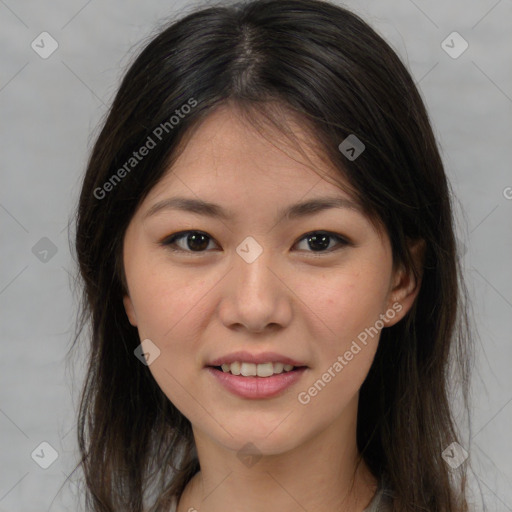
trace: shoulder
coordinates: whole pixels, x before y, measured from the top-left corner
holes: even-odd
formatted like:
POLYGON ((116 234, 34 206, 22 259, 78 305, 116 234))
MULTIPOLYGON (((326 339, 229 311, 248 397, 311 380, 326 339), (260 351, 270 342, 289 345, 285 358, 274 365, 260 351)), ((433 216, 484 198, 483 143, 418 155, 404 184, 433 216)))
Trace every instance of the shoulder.
POLYGON ((385 488, 382 492, 380 503, 380 508, 377 509, 378 512, 392 512, 393 508, 393 504, 392 493, 390 492, 386 489, 385 488))
POLYGON ((379 487, 374 497, 368 506, 364 510, 363 512, 392 512, 393 508, 393 494, 387 485, 381 480, 379 487))

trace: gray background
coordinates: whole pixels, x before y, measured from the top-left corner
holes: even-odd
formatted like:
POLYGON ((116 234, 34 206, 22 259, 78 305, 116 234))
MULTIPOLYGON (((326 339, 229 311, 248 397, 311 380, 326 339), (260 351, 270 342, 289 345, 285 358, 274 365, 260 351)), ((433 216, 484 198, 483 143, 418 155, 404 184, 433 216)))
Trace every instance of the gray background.
MULTIPOLYGON (((2 356, 0 360, 0 511, 77 510, 78 472, 60 489, 76 462, 75 412, 85 364, 80 360, 71 368, 64 358, 71 342, 77 302, 69 283, 75 267, 68 245, 68 219, 78 197, 80 177, 100 121, 114 95, 122 73, 145 39, 167 20, 192 9, 197 2, 64 0, 30 1, 0 0, 0 128, 1 132, 0 245, 0 303, 2 356), (60 46, 48 59, 42 59, 30 46, 43 30, 49 32, 60 46), (46 440, 59 454, 49 469, 42 469, 31 457, 32 452, 49 454, 37 447, 46 440), (56 254, 41 252, 49 241, 39 241, 46 236, 56 248, 56 254)), ((480 334, 473 386, 473 429, 465 444, 475 472, 471 484, 482 489, 489 511, 512 511, 512 376, 512 320, 512 277, 509 265, 512 248, 512 145, 510 140, 512 112, 512 0, 431 1, 423 0, 349 1, 345 3, 378 30, 395 48, 417 81, 429 110, 456 198, 459 239, 467 249, 463 257, 466 278, 473 301, 474 320, 480 334), (467 50, 456 59, 448 55, 440 44, 455 30, 470 44, 467 50)), ((460 42, 453 41, 454 50, 461 49, 460 42)))

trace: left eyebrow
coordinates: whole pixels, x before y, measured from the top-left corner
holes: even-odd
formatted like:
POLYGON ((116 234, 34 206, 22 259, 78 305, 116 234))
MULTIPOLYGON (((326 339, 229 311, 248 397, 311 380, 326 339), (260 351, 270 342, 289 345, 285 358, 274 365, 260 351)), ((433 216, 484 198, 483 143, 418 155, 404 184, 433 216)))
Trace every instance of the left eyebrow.
MULTIPOLYGON (((171 197, 155 203, 144 215, 144 219, 164 210, 175 210, 184 211, 214 218, 229 220, 235 217, 234 213, 226 210, 217 204, 193 198, 179 197, 171 197)), ((354 210, 362 213, 362 209, 360 205, 348 199, 337 197, 322 197, 299 203, 288 206, 280 210, 277 215, 278 218, 284 217, 290 220, 305 217, 326 210, 336 208, 344 208, 354 210)))

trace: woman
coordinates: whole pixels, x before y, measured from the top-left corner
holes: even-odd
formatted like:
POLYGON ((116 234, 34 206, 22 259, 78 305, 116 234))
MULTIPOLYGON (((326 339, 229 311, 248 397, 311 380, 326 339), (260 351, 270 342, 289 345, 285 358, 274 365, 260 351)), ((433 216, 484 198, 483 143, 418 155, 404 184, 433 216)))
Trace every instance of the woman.
POLYGON ((90 360, 80 408, 79 437, 89 510, 169 511, 274 510, 414 511, 459 512, 468 510, 465 495, 465 466, 448 398, 450 362, 467 385, 467 344, 464 290, 457 262, 449 187, 425 108, 411 77, 392 49, 361 18, 333 4, 312 0, 266 0, 200 9, 169 25, 146 46, 126 74, 90 156, 77 211, 76 251, 84 289, 80 330, 91 321, 90 360), (459 459, 457 464, 447 464, 446 450, 459 459))

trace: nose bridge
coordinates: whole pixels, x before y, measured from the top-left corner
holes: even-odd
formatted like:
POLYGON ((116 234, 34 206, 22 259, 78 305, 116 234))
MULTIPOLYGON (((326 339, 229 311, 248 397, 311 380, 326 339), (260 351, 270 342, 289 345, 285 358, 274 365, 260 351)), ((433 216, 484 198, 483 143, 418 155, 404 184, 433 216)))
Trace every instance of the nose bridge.
POLYGON ((229 286, 225 291, 223 299, 223 321, 226 325, 231 324, 241 324, 251 330, 261 331, 269 324, 285 324, 289 319, 290 306, 287 306, 286 288, 276 276, 277 272, 276 258, 258 242, 252 237, 247 237, 237 248, 229 286))
POLYGON ((264 248, 254 237, 248 236, 236 249, 237 256, 235 259, 235 278, 239 299, 243 300, 248 298, 252 300, 256 299, 267 300, 275 293, 273 280, 277 279, 271 269, 275 264, 275 258, 273 258, 269 250, 264 248))

